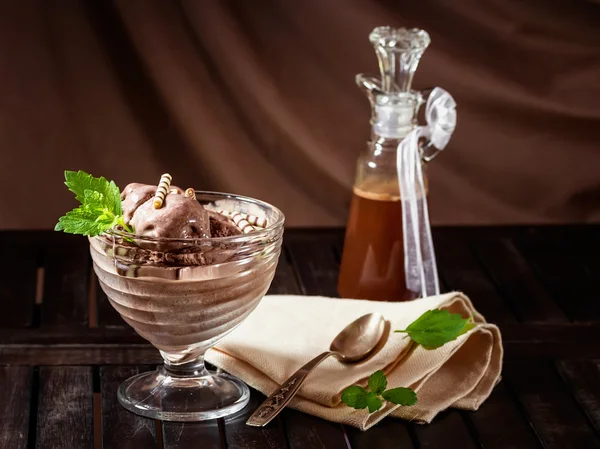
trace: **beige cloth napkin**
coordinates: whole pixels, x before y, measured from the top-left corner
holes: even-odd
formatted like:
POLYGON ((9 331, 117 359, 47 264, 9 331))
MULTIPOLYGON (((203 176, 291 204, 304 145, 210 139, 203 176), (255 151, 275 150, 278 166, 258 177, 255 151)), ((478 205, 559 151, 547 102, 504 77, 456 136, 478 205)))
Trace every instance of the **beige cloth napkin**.
POLYGON ((405 328, 427 310, 438 308, 473 317, 478 325, 472 330, 438 349, 428 350, 418 345, 409 349, 409 338, 403 334, 390 332, 382 348, 367 360, 353 365, 346 365, 331 357, 318 366, 308 377, 299 394, 291 403, 291 407, 328 420, 347 424, 366 430, 388 415, 417 422, 429 422, 442 410, 452 407, 475 411, 489 395, 500 378, 503 352, 500 332, 496 326, 488 323, 474 308, 470 300, 461 293, 450 293, 409 302, 396 303, 303 296, 267 296, 250 316, 233 332, 207 353, 206 360, 246 382, 250 386, 268 395, 310 359, 328 349, 331 341, 346 325, 366 313, 380 312, 389 323, 391 331, 405 328), (341 393, 347 386, 355 384, 365 385, 369 375, 380 368, 388 377, 388 388, 404 386, 417 390, 418 404, 409 408, 388 403, 380 410, 370 415, 366 410, 355 410, 340 402, 341 393))

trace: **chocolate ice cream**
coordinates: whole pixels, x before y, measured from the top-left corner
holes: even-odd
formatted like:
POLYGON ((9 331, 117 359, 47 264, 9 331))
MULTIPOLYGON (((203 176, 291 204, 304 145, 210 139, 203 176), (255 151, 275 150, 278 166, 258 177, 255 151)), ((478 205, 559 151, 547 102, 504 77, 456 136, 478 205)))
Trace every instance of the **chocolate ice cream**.
POLYGON ((243 233, 230 218, 215 211, 206 210, 196 199, 184 195, 183 189, 172 185, 160 208, 156 208, 154 203, 157 186, 137 183, 131 183, 125 187, 121 195, 124 221, 135 230, 136 237, 131 242, 123 241, 122 256, 129 261, 140 265, 165 266, 200 266, 223 262, 225 256, 234 254, 237 245, 233 243, 208 242, 203 245, 192 243, 188 244, 186 240, 193 242, 197 239, 234 236, 243 233), (154 239, 180 239, 175 241, 154 239))
POLYGON ((182 189, 174 186, 170 188, 178 193, 167 194, 161 208, 155 208, 153 202, 156 186, 133 183, 127 186, 122 193, 122 203, 125 222, 133 226, 137 235, 156 238, 201 238, 210 237, 210 228, 208 212, 194 199, 184 196, 182 189))
POLYGON ((210 222, 210 229, 211 237, 226 237, 241 234, 241 231, 230 218, 216 212, 208 210, 210 222))
MULTIPOLYGON (((189 239, 213 237, 225 237, 242 233, 230 219, 214 211, 207 211, 199 202, 192 198, 183 195, 184 191, 180 187, 170 186, 170 194, 167 194, 161 207, 156 209, 153 202, 157 186, 137 183, 131 183, 122 191, 122 205, 125 222, 133 227, 136 235, 145 237, 158 238, 189 239)), ((139 247, 161 251, 165 251, 174 247, 165 248, 165 243, 160 244, 156 243, 140 242, 139 247)))
MULTIPOLYGON (((157 187, 154 185, 149 185, 138 183, 130 183, 125 188, 121 194, 123 215, 126 223, 129 223, 138 207, 154 197, 157 187)), ((181 194, 183 194, 183 190, 173 185, 170 189, 175 189, 181 194)))

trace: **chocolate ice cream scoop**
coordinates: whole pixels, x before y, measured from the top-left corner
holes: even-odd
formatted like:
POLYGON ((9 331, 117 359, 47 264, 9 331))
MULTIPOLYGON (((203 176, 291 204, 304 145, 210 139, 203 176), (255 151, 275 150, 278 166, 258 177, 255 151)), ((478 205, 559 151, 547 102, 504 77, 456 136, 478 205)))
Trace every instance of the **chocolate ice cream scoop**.
POLYGON ((134 212, 130 222, 134 228, 137 235, 160 238, 176 238, 181 239, 210 237, 210 225, 208 212, 197 201, 179 194, 168 194, 161 208, 155 209, 151 198, 140 205, 134 212))
MULTIPOLYGON (((130 183, 125 188, 121 194, 123 215, 126 223, 130 222, 136 209, 155 195, 157 188, 155 185, 149 185, 138 183, 130 183)), ((184 192, 181 188, 171 185, 170 190, 176 190, 179 194, 183 194, 184 192)))
MULTIPOLYGON (((161 207, 157 209, 154 203, 157 186, 137 183, 131 183, 122 191, 122 205, 125 222, 133 227, 137 235, 146 237, 161 238, 192 239, 210 237, 223 237, 241 234, 241 232, 230 218, 215 212, 207 210, 195 199, 185 195, 183 190, 175 186, 169 186, 169 192, 178 192, 167 194, 161 207)), ((153 251, 178 251, 183 249, 184 245, 173 242, 153 242, 146 240, 140 240, 137 244, 142 248, 153 251)))

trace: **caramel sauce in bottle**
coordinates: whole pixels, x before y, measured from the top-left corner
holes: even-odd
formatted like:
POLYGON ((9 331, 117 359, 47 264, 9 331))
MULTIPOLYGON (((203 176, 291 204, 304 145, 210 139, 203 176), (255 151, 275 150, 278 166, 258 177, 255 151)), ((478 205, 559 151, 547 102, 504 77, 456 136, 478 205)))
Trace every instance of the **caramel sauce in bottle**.
POLYGON ((397 183, 391 186, 389 182, 371 180, 353 188, 353 192, 338 283, 338 291, 341 297, 385 301, 407 301, 417 297, 417 293, 407 290, 405 278, 402 221, 402 208, 397 183))
MULTIPOLYGON (((407 290, 405 272, 402 204, 398 180, 397 157, 401 142, 416 126, 418 110, 424 101, 423 94, 411 89, 412 79, 421 56, 430 42, 429 36, 424 30, 386 27, 377 27, 369 34, 369 39, 375 50, 378 59, 381 78, 358 74, 356 81, 366 94, 371 104, 371 139, 359 157, 338 282, 338 292, 341 297, 385 301, 403 301, 415 299, 420 293, 407 290)), ((417 195, 427 195, 426 173, 422 173, 425 180, 425 192, 416 191, 417 195)))

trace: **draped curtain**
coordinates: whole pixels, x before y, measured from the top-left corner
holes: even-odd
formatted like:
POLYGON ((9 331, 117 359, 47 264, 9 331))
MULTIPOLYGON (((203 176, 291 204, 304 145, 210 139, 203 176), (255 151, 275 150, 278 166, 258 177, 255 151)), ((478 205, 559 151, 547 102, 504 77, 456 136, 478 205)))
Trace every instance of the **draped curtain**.
POLYGON ((430 212, 433 224, 484 224, 577 222, 600 221, 600 4, 584 0, 393 1, 341 0, 172 1, 148 0, 82 1, 8 0, 0 2, 0 80, 1 228, 50 228, 59 216, 76 204, 61 182, 63 169, 81 169, 116 180, 121 187, 132 181, 157 183, 161 173, 170 172, 178 186, 241 193, 274 203, 285 211, 289 226, 336 226, 345 224, 356 160, 369 135, 369 104, 353 81, 356 73, 377 73, 376 59, 367 34, 377 25, 420 27, 430 32, 432 43, 424 55, 414 81, 415 89, 439 85, 453 94, 458 104, 458 126, 450 145, 429 167, 430 212))

